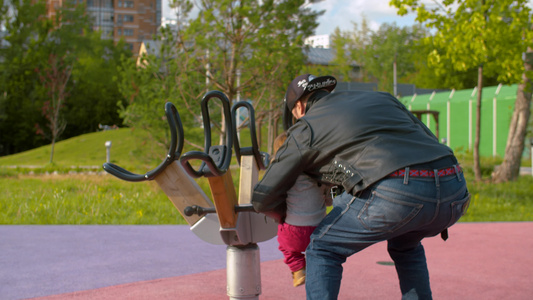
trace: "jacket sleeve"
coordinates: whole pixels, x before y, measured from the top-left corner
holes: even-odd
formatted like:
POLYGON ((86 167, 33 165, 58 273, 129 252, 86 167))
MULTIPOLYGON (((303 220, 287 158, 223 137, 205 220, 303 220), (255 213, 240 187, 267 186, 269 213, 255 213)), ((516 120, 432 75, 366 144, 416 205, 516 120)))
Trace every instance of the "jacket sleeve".
POLYGON ((255 186, 251 201, 255 210, 264 213, 274 212, 276 214, 283 214, 285 211, 285 203, 287 192, 294 184, 298 176, 304 171, 302 167, 302 150, 293 135, 289 135, 286 142, 280 147, 273 162, 269 166, 260 182, 255 186))

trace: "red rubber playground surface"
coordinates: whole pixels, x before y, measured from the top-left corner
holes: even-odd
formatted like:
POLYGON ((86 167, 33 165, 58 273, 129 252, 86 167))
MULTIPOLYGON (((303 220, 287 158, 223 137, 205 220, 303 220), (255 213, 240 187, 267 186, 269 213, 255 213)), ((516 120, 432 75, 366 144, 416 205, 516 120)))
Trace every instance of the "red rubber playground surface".
MULTIPOLYGON (((209 245, 190 232, 187 225, 172 226, 0 226, 0 299, 149 299, 228 299, 226 292, 226 245, 209 245)), ((509 223, 459 223, 450 228, 450 238, 445 242, 438 237, 424 240, 433 291, 434 299, 499 299, 528 300, 533 298, 533 222, 513 222, 509 223)), ((349 258, 345 265, 339 299, 401 299, 395 272, 387 253, 385 243, 373 246, 349 258)), ((261 273, 262 292, 258 299, 305 299, 304 287, 292 288, 291 276, 277 248, 276 239, 260 243, 261 273)))

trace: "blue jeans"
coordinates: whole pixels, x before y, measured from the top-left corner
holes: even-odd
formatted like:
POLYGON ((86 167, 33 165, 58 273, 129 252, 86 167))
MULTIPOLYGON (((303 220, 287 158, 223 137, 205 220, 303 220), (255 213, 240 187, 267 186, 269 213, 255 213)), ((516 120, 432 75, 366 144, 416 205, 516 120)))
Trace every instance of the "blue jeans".
POLYGON ((380 241, 388 241, 388 253, 394 262, 399 279, 402 299, 432 299, 425 254, 421 241, 425 237, 435 236, 455 223, 465 212, 470 198, 463 175, 463 173, 440 177, 386 177, 355 197, 346 192, 334 199, 334 207, 313 233, 306 254, 307 264, 306 287, 307 299, 337 299, 343 270, 342 265, 348 257, 380 241))

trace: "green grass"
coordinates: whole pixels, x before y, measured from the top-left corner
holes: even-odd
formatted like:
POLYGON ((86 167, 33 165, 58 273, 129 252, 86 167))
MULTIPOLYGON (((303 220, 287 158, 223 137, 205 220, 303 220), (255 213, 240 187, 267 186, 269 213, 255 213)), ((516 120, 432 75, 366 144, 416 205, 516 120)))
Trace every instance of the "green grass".
MULTIPOLYGON (((167 150, 150 142, 142 132, 132 132, 129 128, 83 135, 75 138, 60 142, 56 145, 55 164, 48 164, 50 145, 22 153, 0 158, 0 224, 187 224, 183 218, 154 181, 133 183, 120 180, 103 172, 101 166, 105 159, 105 141, 112 140, 111 161, 136 173, 143 173, 155 167, 164 157, 167 150), (96 166, 92 170, 92 175, 78 172, 90 170, 85 166, 96 166)), ((472 199, 468 212, 460 221, 466 222, 517 221, 533 221, 533 176, 521 176, 518 181, 500 184, 492 184, 487 180, 480 182, 473 182, 472 159, 470 154, 460 154, 458 158, 464 169, 472 199)), ((499 159, 485 158, 481 160, 484 178, 488 179, 496 164, 502 163, 499 159)), ((208 184, 206 178, 201 178, 197 181, 206 194, 210 195, 208 184)), ((235 186, 238 190, 239 172, 238 168, 232 168, 232 175, 235 186)))
MULTIPOLYGON (((496 157, 481 158, 481 165, 483 180, 479 182, 474 181, 473 161, 472 154, 463 152, 456 155, 463 168, 469 191, 472 197, 467 213, 459 220, 463 222, 522 221, 533 221, 533 177, 529 175, 520 176, 517 181, 504 183, 495 184, 490 181, 491 174, 494 170, 495 166, 500 165, 503 159, 496 157)), ((530 160, 523 160, 522 166, 530 166, 530 160)))
POLYGON ((147 172, 150 164, 155 163, 156 157, 155 152, 159 153, 160 160, 164 159, 167 149, 151 141, 145 132, 122 128, 123 129, 105 131, 86 134, 56 143, 54 153, 53 163, 49 164, 51 148, 50 144, 38 148, 8 156, 0 157, 0 167, 17 166, 19 173, 31 170, 38 172, 55 171, 62 172, 86 170, 102 170, 102 164, 106 162, 106 152, 105 141, 112 141, 110 152, 110 161, 126 168, 141 172, 147 172))
POLYGON ((469 190, 472 196, 470 206, 467 212, 460 221, 467 222, 480 222, 503 221, 533 221, 533 177, 525 175, 520 177, 517 181, 498 184, 493 184, 485 182, 473 183, 468 184, 469 190))
POLYGON ((4 191, 0 199, 0 224, 187 224, 164 194, 154 182, 132 183, 119 180, 112 176, 88 175, 79 175, 60 175, 9 177, 0 179, 0 188, 4 191))

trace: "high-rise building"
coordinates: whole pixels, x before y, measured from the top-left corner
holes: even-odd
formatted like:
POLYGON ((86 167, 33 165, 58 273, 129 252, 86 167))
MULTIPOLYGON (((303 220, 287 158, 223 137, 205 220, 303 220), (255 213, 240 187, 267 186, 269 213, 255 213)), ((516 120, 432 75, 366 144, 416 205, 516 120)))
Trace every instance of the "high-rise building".
POLYGON ((112 39, 117 42, 123 37, 135 56, 138 54, 142 41, 146 39, 152 39, 161 24, 161 17, 162 13, 161 0, 47 0, 48 17, 53 17, 58 9, 66 1, 81 3, 86 2, 86 7, 87 13, 91 16, 93 23, 93 29, 102 31, 102 37, 112 39))

